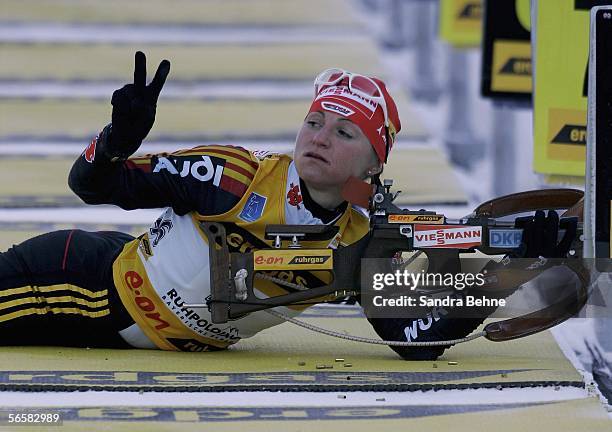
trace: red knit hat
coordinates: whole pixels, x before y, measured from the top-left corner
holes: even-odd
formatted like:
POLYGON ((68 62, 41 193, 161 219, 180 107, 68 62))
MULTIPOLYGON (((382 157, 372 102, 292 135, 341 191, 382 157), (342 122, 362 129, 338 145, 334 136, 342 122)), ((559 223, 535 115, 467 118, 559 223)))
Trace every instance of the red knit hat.
MULTIPOLYGON (((327 111, 344 116, 359 126, 369 140, 381 162, 386 162, 388 154, 401 127, 399 116, 395 102, 388 92, 383 81, 374 77, 367 77, 333 68, 338 78, 337 82, 328 83, 319 87, 315 80, 315 98, 308 112, 321 111, 327 111), (380 93, 382 93, 386 107, 388 119, 388 128, 385 128, 385 117, 380 93), (387 148, 387 136, 389 141, 387 148)), ((332 81, 334 80, 334 75, 330 74, 332 81)))

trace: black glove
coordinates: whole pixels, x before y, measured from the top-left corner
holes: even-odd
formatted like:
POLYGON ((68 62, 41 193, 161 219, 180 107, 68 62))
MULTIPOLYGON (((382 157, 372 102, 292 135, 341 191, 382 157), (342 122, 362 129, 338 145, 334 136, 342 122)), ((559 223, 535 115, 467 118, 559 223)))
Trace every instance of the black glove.
POLYGON ((548 216, 541 210, 537 210, 534 216, 522 217, 515 219, 515 228, 523 228, 522 242, 516 254, 517 257, 528 258, 536 258, 541 256, 548 258, 561 258, 567 255, 576 236, 577 230, 577 218, 573 217, 567 218, 563 218, 560 223, 559 217, 556 211, 552 210, 548 211, 548 216), (565 234, 559 243, 557 243, 560 228, 566 229, 565 234))
POLYGON ((144 53, 138 51, 135 55, 134 83, 126 85, 113 93, 111 103, 113 107, 112 114, 112 126, 109 138, 104 141, 102 151, 110 161, 125 160, 137 150, 153 126, 155 118, 157 100, 170 70, 170 62, 164 59, 160 64, 150 85, 146 85, 146 58, 144 53))

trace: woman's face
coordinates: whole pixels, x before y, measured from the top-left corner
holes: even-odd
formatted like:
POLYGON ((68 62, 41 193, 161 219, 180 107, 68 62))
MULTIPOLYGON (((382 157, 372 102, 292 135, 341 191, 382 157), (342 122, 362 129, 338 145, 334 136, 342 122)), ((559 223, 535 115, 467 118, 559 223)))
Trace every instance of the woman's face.
POLYGON ((374 151, 368 140, 359 127, 354 123, 340 115, 324 111, 317 111, 308 114, 298 134, 294 152, 294 159, 299 176, 308 184, 320 188, 328 187, 333 188, 341 188, 350 176, 364 178, 368 170, 377 166, 378 162, 374 151))

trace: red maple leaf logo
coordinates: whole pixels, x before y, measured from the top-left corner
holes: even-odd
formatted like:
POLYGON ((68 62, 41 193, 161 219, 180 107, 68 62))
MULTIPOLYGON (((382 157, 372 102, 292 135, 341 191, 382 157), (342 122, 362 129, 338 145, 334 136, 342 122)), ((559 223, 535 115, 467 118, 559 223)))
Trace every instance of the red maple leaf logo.
POLYGON ((303 199, 300 194, 300 190, 299 185, 295 185, 291 182, 290 187, 290 188, 287 194, 287 199, 290 205, 295 206, 299 209, 300 209, 299 203, 300 205, 303 201, 303 199))

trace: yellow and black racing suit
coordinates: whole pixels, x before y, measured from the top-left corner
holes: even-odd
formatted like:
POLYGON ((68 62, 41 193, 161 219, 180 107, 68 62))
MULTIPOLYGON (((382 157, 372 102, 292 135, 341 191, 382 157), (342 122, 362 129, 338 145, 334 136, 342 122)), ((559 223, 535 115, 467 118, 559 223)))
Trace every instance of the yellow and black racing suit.
MULTIPOLYGON (((29 344, 155 348, 168 350, 201 351, 222 349, 265 328, 279 324, 281 320, 261 310, 223 325, 212 324, 209 309, 189 307, 185 305, 205 302, 210 295, 208 245, 200 227, 200 221, 216 221, 225 224, 230 252, 245 251, 270 247, 272 243, 264 238, 264 227, 269 224, 333 224, 339 227, 338 235, 329 242, 307 242, 307 247, 343 247, 360 239, 368 231, 368 219, 358 210, 345 203, 333 210, 324 209, 312 200, 290 156, 252 152, 239 147, 210 145, 171 153, 129 158, 126 162, 111 162, 96 150, 97 141, 105 138, 106 128, 74 163, 68 180, 72 190, 88 204, 115 204, 126 210, 142 208, 163 208, 160 217, 138 238, 115 232, 90 233, 78 230, 53 232, 27 241, 0 254, 0 345, 29 344)), ((438 314, 435 319, 384 318, 368 319, 382 339, 424 341, 450 339, 466 335, 482 322, 481 318, 456 320, 449 314, 438 314)), ((308 288, 326 282, 324 274, 301 271, 273 275, 308 288)), ((445 347, 392 347, 405 359, 432 359, 440 355, 445 347)), ((257 295, 270 296, 293 290, 266 280, 257 280, 257 295)), ((304 307, 279 307, 286 315, 296 316, 304 307)))

